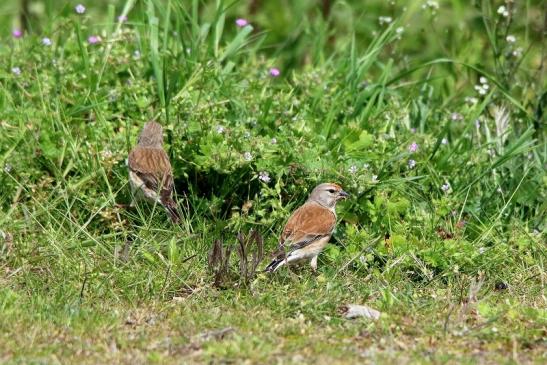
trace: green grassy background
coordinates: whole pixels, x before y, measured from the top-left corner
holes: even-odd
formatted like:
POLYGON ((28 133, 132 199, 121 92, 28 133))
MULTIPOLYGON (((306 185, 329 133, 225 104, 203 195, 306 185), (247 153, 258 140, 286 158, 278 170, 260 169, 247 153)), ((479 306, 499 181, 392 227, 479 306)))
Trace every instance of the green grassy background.
POLYGON ((545 106, 545 7, 539 0, 505 4, 500 1, 225 1, 94 1, 82 16, 73 11, 77 2, 29 1, 28 21, 21 21, 19 1, 0 3, 0 362, 5 363, 342 363, 543 363, 546 359, 545 247, 546 185, 545 106), (314 274, 308 267, 256 277, 250 284, 238 279, 238 259, 232 256, 229 280, 216 289, 206 260, 213 241, 235 244, 236 233, 257 229, 264 238, 266 251, 274 250, 283 223, 317 183, 328 181, 340 183, 353 197, 338 206, 339 225, 314 274), (178 201, 186 219, 174 227, 161 210, 141 203, 134 210, 120 207, 130 201, 125 160, 144 122, 153 118, 164 125, 166 148, 173 164, 178 201), (348 303, 366 304, 383 312, 380 321, 343 319, 339 307, 348 303), (204 338, 202 334, 229 327, 234 330, 222 338, 204 338), (252 26, 237 28, 235 19, 246 18, 252 26), (12 30, 25 28, 22 38, 12 37, 12 30), (97 45, 87 42, 90 35, 101 37, 97 45), (270 76, 272 66, 280 69, 280 77, 270 76), (128 14, 126 23, 116 21, 119 14, 128 14))

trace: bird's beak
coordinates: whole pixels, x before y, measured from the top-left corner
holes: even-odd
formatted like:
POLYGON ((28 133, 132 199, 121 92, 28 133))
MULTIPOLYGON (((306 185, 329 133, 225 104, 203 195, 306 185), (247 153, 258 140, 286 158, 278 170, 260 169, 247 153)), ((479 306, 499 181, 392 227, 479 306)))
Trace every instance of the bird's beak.
POLYGON ((349 197, 350 194, 342 190, 338 193, 338 194, 341 200, 342 199, 347 199, 345 198, 349 197))

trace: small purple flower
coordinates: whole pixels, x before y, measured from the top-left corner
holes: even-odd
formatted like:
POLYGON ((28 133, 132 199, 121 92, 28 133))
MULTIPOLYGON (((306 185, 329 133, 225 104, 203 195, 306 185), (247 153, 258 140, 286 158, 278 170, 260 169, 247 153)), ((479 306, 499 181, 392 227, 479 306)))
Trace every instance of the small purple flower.
POLYGON ((100 37, 95 35, 90 35, 87 40, 89 44, 93 45, 98 43, 102 40, 101 39, 100 37))
POLYGON ((121 15, 117 17, 118 22, 122 23, 127 21, 127 16, 123 15, 121 15))
POLYGON ((238 18, 235 22, 236 25, 241 28, 246 26, 250 23, 245 19, 241 18, 238 18))
POLYGON ((412 128, 409 130, 413 133, 416 133, 417 131, 417 129, 416 128, 412 128))
POLYGON ((259 172, 259 179, 264 182, 267 183, 268 183, 272 180, 271 179, 268 172, 264 171, 260 171, 262 172, 259 172))
POLYGON ((11 72, 15 75, 20 77, 21 71, 20 67, 16 67, 18 66, 11 68, 11 72))
POLYGON ((20 29, 13 29, 12 32, 12 36, 15 38, 21 38, 23 35, 23 31, 20 29))
POLYGON ((441 141, 441 142, 443 145, 447 145, 448 143, 448 139, 447 138, 443 138, 441 141))
POLYGON ((416 165, 416 161, 412 159, 411 158, 408 162, 408 167, 409 169, 413 169, 416 165))
POLYGON ((79 5, 76 5, 75 9, 76 13, 80 14, 84 14, 86 10, 85 6, 81 4, 77 4, 79 5))
POLYGON ((42 45, 47 46, 48 46, 48 47, 52 45, 52 42, 50 38, 46 37, 44 37, 41 41, 42 45))
POLYGON ((413 153, 417 151, 419 147, 417 143, 416 142, 412 142, 412 143, 409 147, 409 152, 413 153))
POLYGON ((449 183, 447 182, 441 186, 441 188, 444 192, 448 192, 449 191, 451 187, 449 183))
POLYGON ((269 72, 270 76, 274 77, 278 77, 280 74, 281 73, 279 69, 274 67, 272 68, 270 68, 269 72))

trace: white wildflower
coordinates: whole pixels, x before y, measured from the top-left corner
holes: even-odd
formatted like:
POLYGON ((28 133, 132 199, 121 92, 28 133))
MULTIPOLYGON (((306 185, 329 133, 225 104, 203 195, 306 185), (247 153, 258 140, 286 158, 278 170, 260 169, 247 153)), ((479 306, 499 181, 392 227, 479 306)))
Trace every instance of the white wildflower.
POLYGON ((479 94, 480 95, 486 95, 488 91, 488 84, 483 85, 475 85, 474 88, 479 94), (484 86, 486 85, 486 87, 484 86))
POLYGON ((506 7, 502 5, 497 9, 497 13, 503 16, 504 17, 508 17, 510 13, 509 12, 509 11, 506 7))
POLYGON ((437 1, 427 0, 422 6, 423 9, 427 9, 428 8, 434 12, 439 9, 439 4, 437 1))
POLYGON ((260 171, 262 172, 259 172, 259 180, 264 181, 262 182, 268 183, 272 180, 271 179, 268 172, 264 171, 260 171))
POLYGON ((79 5, 76 5, 75 9, 76 13, 80 14, 84 14, 86 10, 85 6, 81 4, 77 4, 79 5))
POLYGON ((378 18, 380 25, 386 24, 390 24, 393 20, 392 17, 386 16, 381 16, 378 18))
POLYGON ((519 47, 520 48, 515 49, 512 53, 513 56, 519 58, 517 57, 521 57, 523 53, 523 49, 519 47))
POLYGON ((451 113, 450 118, 452 121, 456 121, 461 120, 463 119, 462 115, 456 112, 452 112, 454 113, 451 113))
POLYGON ((413 169, 416 165, 416 161, 412 159, 411 158, 408 162, 408 167, 409 169, 413 169))
POLYGON ((477 98, 468 96, 467 98, 466 96, 464 100, 469 104, 473 105, 478 103, 478 99, 477 98))

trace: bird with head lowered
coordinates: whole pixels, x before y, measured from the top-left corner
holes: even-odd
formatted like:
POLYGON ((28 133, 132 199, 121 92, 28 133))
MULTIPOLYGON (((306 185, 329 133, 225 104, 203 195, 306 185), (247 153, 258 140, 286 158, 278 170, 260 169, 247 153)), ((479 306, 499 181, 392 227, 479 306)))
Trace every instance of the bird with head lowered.
POLYGON ((174 191, 174 183, 171 165, 168 157, 163 148, 163 130, 160 124, 153 121, 149 121, 144 125, 143 129, 138 138, 138 143, 130 153, 128 158, 129 180, 134 197, 138 199, 143 197, 147 200, 164 207, 173 222, 176 223, 180 221, 180 216, 177 210, 177 206, 172 196, 174 191))

